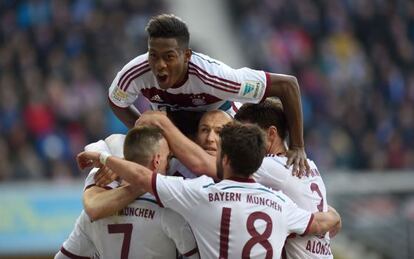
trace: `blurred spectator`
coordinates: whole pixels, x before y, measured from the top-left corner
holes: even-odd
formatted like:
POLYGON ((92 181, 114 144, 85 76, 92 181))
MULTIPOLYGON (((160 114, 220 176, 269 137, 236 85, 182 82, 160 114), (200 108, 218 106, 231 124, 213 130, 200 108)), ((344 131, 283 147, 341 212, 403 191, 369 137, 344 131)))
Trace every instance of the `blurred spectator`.
POLYGON ((317 161, 320 167, 324 169, 336 168, 369 170, 404 169, 413 169, 414 159, 414 1, 336 0, 302 0, 298 1, 280 0, 228 0, 229 10, 233 10, 234 23, 239 25, 240 42, 246 43, 243 47, 252 62, 259 69, 297 75, 302 90, 305 128, 305 143, 309 157, 317 161))
POLYGON ((126 131, 120 122, 115 121, 108 108, 105 93, 114 75, 125 62, 135 55, 146 50, 146 37, 144 29, 149 17, 164 10, 163 0, 128 1, 114 0, 77 0, 73 1, 61 0, 35 0, 17 1, 7 0, 0 3, 0 106, 0 181, 24 179, 53 179, 57 181, 66 181, 80 175, 73 158, 88 143, 96 141, 112 133, 126 131))

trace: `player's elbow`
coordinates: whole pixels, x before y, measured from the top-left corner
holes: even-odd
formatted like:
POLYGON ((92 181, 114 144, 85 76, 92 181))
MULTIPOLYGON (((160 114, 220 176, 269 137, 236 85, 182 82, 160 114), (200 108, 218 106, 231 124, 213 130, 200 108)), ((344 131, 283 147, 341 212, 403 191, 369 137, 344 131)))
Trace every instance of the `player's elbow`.
POLYGON ((340 224, 341 220, 339 214, 335 214, 328 212, 324 212, 320 213, 316 213, 310 229, 309 234, 324 234, 329 231, 333 229, 340 224))
POLYGON ((89 205, 88 203, 84 203, 84 210, 86 214, 87 214, 91 221, 95 221, 100 219, 104 217, 100 214, 100 212, 97 208, 93 208, 95 207, 89 205))

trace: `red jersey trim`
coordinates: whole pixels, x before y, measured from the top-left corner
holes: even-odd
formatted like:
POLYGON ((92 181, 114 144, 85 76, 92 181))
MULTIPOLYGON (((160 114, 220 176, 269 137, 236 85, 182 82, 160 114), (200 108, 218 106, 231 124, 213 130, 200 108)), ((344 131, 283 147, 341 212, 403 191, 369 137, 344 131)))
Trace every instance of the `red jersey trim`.
POLYGON ((132 81, 139 77, 140 76, 150 71, 149 65, 144 67, 135 73, 130 75, 126 80, 121 87, 121 91, 123 86, 124 87, 123 91, 126 91, 129 87, 132 81))
POLYGON ((303 236, 304 236, 308 234, 309 230, 314 218, 314 214, 312 213, 307 226, 303 234, 300 235, 303 236))
POLYGON ((235 181, 240 182, 255 183, 256 181, 254 179, 250 178, 245 178, 234 176, 233 177, 227 178, 227 180, 231 180, 235 181))
POLYGON ((227 92, 232 93, 238 93, 238 91, 232 90, 227 89, 222 87, 206 81, 197 71, 193 72, 193 70, 189 70, 189 74, 195 75, 196 76, 205 84, 213 87, 214 88, 227 92))
POLYGON ((130 106, 124 107, 122 107, 113 102, 109 96, 108 97, 108 98, 110 102, 110 103, 119 108, 124 109, 128 109, 129 107, 130 106))
POLYGON ((161 201, 157 192, 157 188, 156 184, 157 178, 157 173, 153 172, 151 183, 153 191, 153 193, 159 206, 163 208, 164 206, 161 201))
POLYGON ((188 257, 193 255, 198 252, 198 247, 195 247, 195 248, 191 250, 186 253, 185 253, 182 255, 188 257))
POLYGON ((207 76, 217 79, 223 82, 225 82, 231 85, 235 85, 234 86, 230 88, 237 89, 233 87, 235 86, 239 89, 241 84, 237 82, 229 80, 224 78, 209 74, 209 73, 200 67, 195 64, 191 62, 188 63, 193 66, 195 67, 193 68, 201 72, 207 76))
MULTIPOLYGON (((91 184, 87 186, 84 188, 85 191, 90 188, 94 186, 96 186, 96 184, 91 184)), ((113 188, 109 186, 104 186, 106 187, 99 187, 101 188, 105 188, 103 189, 109 190, 113 189, 113 188)))
POLYGON ((216 78, 218 77, 211 78, 202 73, 199 69, 191 67, 189 67, 189 71, 196 75, 201 79, 201 78, 214 84, 217 86, 221 86, 227 88, 228 88, 229 91, 234 91, 238 92, 240 88, 240 84, 239 84, 236 86, 229 85, 228 83, 223 82, 219 79, 216 78))
POLYGON ((269 98, 269 94, 271 86, 272 85, 270 73, 266 72, 265 71, 266 79, 266 87, 265 92, 260 102, 264 101, 268 96, 269 98))
MULTIPOLYGON (((122 86, 124 83, 124 79, 132 74, 133 74, 138 70, 139 70, 144 66, 148 64, 148 60, 147 60, 133 66, 126 71, 121 77, 119 80, 117 85, 120 86, 122 86)), ((122 90, 122 87, 121 88, 122 90)))
POLYGON ((70 258, 75 259, 90 259, 90 257, 79 256, 72 253, 68 251, 62 246, 60 250, 62 253, 63 254, 70 258))

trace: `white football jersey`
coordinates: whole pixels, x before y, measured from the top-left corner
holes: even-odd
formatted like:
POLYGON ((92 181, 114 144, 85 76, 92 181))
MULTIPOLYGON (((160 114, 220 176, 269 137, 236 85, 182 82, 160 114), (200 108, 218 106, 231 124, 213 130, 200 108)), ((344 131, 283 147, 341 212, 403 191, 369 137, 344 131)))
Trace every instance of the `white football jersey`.
POLYGON ((211 177, 201 176, 197 178, 184 180, 183 178, 154 174, 152 179, 154 193, 160 205, 176 211, 184 217, 193 229, 201 258, 279 258, 287 236, 292 233, 305 234, 313 218, 313 214, 300 208, 281 192, 274 191, 256 182, 252 179, 226 179, 216 184, 211 177))
MULTIPOLYGON (((174 212, 168 209, 160 208, 157 204, 154 197, 149 194, 144 194, 126 207, 113 216, 91 222, 87 214, 83 210, 76 221, 74 229, 64 243, 60 251, 65 255, 74 258, 91 257, 97 254, 101 258, 176 258, 176 247, 181 254, 191 258, 198 258, 197 252, 198 252, 194 237, 189 226, 181 216, 174 212)), ((103 140, 90 144, 85 147, 86 151, 104 152, 123 158, 123 144, 125 135, 119 134, 114 134, 103 140)), ((99 168, 93 168, 88 175, 85 181, 85 189, 95 185, 94 176, 99 168)), ((119 187, 119 183, 116 180, 105 187, 110 189, 119 187)))
POLYGON ((223 110, 233 115, 237 109, 232 102, 252 102, 256 103, 264 98, 267 86, 270 82, 270 78, 268 74, 264 72, 247 68, 234 69, 219 61, 194 51, 189 62, 189 67, 186 80, 180 85, 174 86, 166 90, 160 88, 156 79, 150 68, 148 61, 148 53, 138 56, 125 65, 120 72, 118 72, 109 89, 109 99, 116 106, 125 108, 133 104, 140 94, 144 96, 149 100, 153 110, 181 110, 204 111, 219 109, 223 110))
MULTIPOLYGON (((311 212, 326 212, 328 209, 325 185, 319 172, 314 162, 308 159, 311 171, 310 175, 299 178, 292 175, 291 169, 286 169, 285 165, 288 158, 275 155, 267 155, 264 159, 262 164, 258 171, 253 176, 256 181, 266 186, 276 190, 280 190, 288 196, 301 208, 311 212)), ((330 246, 330 239, 328 233, 322 236, 309 235, 303 236, 295 236, 288 238, 285 246, 285 250, 287 258, 305 258, 312 259, 325 258, 323 259, 333 258, 330 246)))
POLYGON ((65 240, 60 250, 60 252, 70 258, 83 258, 85 259, 94 257, 97 253, 96 248, 91 239, 88 231, 87 226, 90 222, 89 218, 86 213, 82 210, 81 214, 77 219, 75 223, 74 228, 70 234, 67 240, 65 240))
MULTIPOLYGON (((181 216, 172 210, 161 208, 158 206, 153 196, 149 194, 145 194, 113 216, 105 218, 86 224, 85 228, 101 259, 108 258, 177 258, 176 248, 182 254, 186 256, 190 256, 197 253, 197 246, 191 230, 189 226, 181 216)), ((85 213, 83 217, 88 217, 85 213)))

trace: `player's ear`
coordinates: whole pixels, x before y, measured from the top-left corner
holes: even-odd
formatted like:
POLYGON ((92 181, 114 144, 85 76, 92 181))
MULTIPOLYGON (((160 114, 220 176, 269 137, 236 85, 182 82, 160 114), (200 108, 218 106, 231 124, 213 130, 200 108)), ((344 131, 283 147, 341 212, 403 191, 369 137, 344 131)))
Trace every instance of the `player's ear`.
POLYGON ((192 51, 191 48, 186 48, 188 49, 185 49, 184 53, 185 57, 183 58, 185 58, 185 62, 188 63, 190 60, 192 55, 192 51))
POLYGON ((153 157, 152 162, 152 164, 155 170, 158 171, 158 169, 160 165, 160 158, 161 158, 160 154, 156 153, 153 157))
POLYGON ((276 127, 275 126, 271 126, 267 129, 266 134, 269 141, 273 141, 278 135, 278 132, 276 127))

